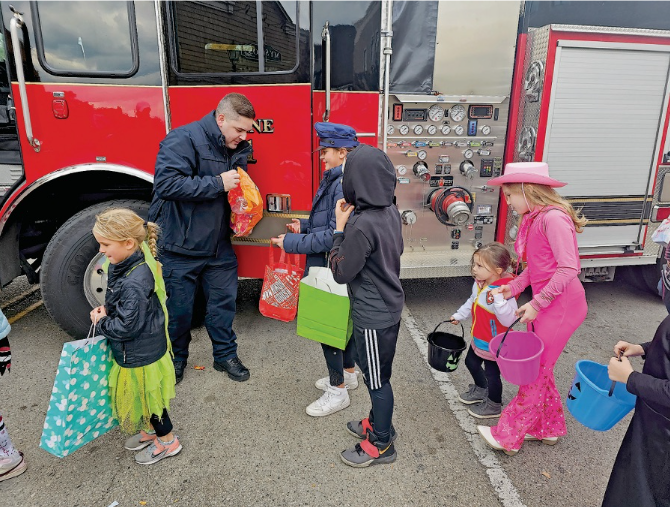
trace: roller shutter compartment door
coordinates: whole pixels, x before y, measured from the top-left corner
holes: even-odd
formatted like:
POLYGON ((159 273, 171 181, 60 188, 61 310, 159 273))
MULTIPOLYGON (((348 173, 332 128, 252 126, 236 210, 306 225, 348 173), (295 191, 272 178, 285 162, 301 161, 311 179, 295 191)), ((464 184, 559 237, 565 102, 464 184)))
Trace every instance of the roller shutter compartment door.
MULTIPOLYGON (((642 197, 646 194, 657 145, 663 111, 670 61, 670 48, 655 46, 662 51, 639 50, 639 46, 609 47, 603 44, 604 48, 559 47, 557 51, 543 158, 549 164, 551 176, 568 183, 566 187, 557 190, 564 196, 588 198, 642 197)), ((628 206, 622 202, 621 216, 611 216, 603 209, 588 219, 611 220, 629 221, 625 227, 608 227, 608 232, 594 225, 580 239, 580 246, 624 246, 638 241, 639 225, 631 222, 642 217, 642 206, 628 206)))

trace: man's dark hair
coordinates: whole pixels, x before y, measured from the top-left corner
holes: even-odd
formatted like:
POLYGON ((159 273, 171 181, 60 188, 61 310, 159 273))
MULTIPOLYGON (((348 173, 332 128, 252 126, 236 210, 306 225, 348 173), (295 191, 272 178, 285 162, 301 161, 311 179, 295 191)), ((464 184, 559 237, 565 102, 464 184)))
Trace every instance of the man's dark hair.
POLYGON ((240 116, 251 119, 255 119, 255 112, 253 106, 246 96, 238 93, 229 93, 221 99, 216 109, 216 116, 222 114, 227 118, 231 120, 235 120, 240 116))

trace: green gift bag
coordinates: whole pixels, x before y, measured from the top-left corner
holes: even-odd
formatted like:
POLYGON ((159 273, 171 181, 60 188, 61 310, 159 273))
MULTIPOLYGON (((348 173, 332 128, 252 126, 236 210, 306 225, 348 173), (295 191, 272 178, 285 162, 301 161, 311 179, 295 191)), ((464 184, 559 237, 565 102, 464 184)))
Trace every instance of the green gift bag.
POLYGON ((348 297, 346 285, 337 284, 334 279, 330 269, 323 267, 311 267, 308 275, 300 282, 297 319, 297 335, 341 349, 345 348, 351 336, 353 325, 350 312, 350 302, 348 297))

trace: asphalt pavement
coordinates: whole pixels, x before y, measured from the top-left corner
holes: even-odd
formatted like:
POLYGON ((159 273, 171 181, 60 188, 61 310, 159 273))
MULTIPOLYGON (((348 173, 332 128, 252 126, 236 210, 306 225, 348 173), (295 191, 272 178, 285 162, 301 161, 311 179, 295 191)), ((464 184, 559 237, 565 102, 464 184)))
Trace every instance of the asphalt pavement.
MULTIPOLYGON (((351 407, 325 418, 306 416, 305 407, 320 395, 313 382, 327 373, 320 345, 295 335, 295 323, 284 323, 262 317, 258 311, 259 281, 242 280, 235 323, 241 359, 251 371, 251 380, 238 384, 212 368, 211 344, 204 328, 194 330, 189 365, 171 408, 171 417, 184 448, 180 455, 150 466, 135 465, 132 453, 123 449, 124 438, 116 428, 61 460, 38 448, 61 346, 69 337, 57 327, 42 305, 21 316, 40 296, 36 290, 26 302, 13 302, 7 309, 8 316, 18 316, 11 334, 13 372, 0 378, 0 409, 15 444, 25 453, 29 468, 24 475, 0 484, 0 506, 46 506, 151 506, 362 505, 375 506, 599 506, 614 458, 631 415, 607 432, 592 432, 567 415, 568 435, 552 447, 529 441, 515 457, 488 449, 476 433, 475 422, 455 398, 471 381, 463 364, 451 375, 433 371, 426 362, 426 334, 468 298, 472 281, 467 278, 404 281, 406 299, 393 374, 398 460, 392 465, 353 469, 341 463, 338 452, 357 443, 344 429, 347 421, 366 416, 370 405, 364 384, 351 393, 351 407)), ((577 359, 588 359, 606 363, 617 340, 648 341, 667 312, 659 298, 616 281, 586 285, 589 308, 587 320, 573 336, 556 368, 557 385, 565 398, 569 389, 577 359)), ((0 292, 0 307, 32 288, 21 278, 0 292)), ((508 402, 515 393, 515 386, 504 384, 503 403, 508 402)), ((640 370, 643 362, 636 358, 634 366, 640 370)))

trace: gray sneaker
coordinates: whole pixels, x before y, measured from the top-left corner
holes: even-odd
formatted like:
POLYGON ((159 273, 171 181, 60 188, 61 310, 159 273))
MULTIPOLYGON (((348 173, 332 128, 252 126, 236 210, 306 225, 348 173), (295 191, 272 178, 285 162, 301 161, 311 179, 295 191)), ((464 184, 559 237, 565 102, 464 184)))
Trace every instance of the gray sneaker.
POLYGON ((369 434, 369 439, 364 440, 357 444, 351 449, 347 449, 341 453, 341 458, 344 463, 352 467, 360 468, 378 464, 389 464, 395 462, 397 455, 392 440, 385 444, 375 441, 374 434, 369 434))
POLYGON ((155 433, 148 433, 143 430, 142 429, 139 433, 128 438, 125 443, 124 448, 131 451, 138 451, 143 449, 151 444, 156 438, 155 433))
POLYGON ((469 384, 469 387, 467 391, 459 395, 459 399, 462 403, 470 405, 471 404, 480 403, 486 399, 488 393, 488 389, 479 387, 474 384, 469 384))
POLYGON ((485 400, 475 405, 468 409, 468 412, 470 415, 479 419, 492 418, 498 418, 501 414, 502 408, 502 404, 494 402, 487 397, 485 400))
POLYGON ((161 442, 159 438, 154 439, 148 447, 136 454, 135 458, 137 463, 145 465, 155 463, 165 458, 173 456, 177 454, 182 450, 182 446, 179 441, 177 435, 172 442, 166 443, 161 442))

